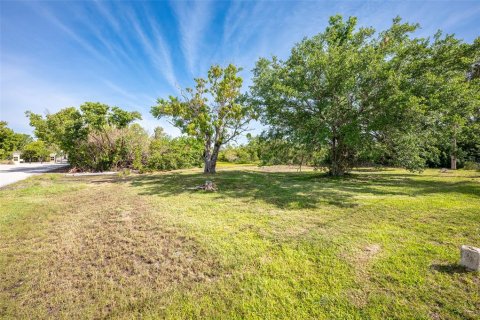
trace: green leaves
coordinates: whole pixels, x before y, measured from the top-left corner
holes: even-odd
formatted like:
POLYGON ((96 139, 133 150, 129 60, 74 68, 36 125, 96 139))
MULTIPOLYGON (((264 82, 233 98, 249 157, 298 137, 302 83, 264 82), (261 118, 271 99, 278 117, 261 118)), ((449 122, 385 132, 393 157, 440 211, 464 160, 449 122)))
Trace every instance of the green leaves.
POLYGON ((109 124, 115 127, 120 128, 124 128, 126 127, 135 120, 141 120, 142 118, 140 113, 135 111, 133 112, 129 112, 121 109, 117 107, 112 107, 111 109, 111 113, 109 117, 109 124))
POLYGON ((238 74, 241 69, 231 64, 225 68, 215 65, 210 68, 206 79, 199 78, 195 79, 196 87, 184 89, 181 98, 171 96, 167 99, 158 98, 156 105, 151 108, 151 114, 157 118, 167 117, 177 127, 184 133, 197 139, 205 145, 205 161, 215 165, 219 150, 222 145, 230 141, 245 131, 245 127, 250 120, 256 118, 257 114, 253 108, 246 103, 246 99, 240 92, 243 81, 238 74))
MULTIPOLYGON (((43 116, 29 112, 25 113, 30 120, 30 125, 35 128, 35 135, 49 146, 58 151, 63 150, 68 154, 70 163, 82 169, 105 170, 120 163, 127 163, 131 161, 133 151, 127 148, 128 136, 131 123, 141 117, 140 113, 135 111, 131 112, 117 107, 113 107, 97 102, 87 102, 81 105, 79 109, 72 107, 62 109, 56 113, 43 116)), ((135 144, 142 139, 138 138, 131 145, 135 144)))
POLYGON ((432 149, 427 145, 436 143, 434 132, 442 130, 434 123, 455 123, 457 130, 472 118, 472 106, 479 105, 478 83, 466 82, 476 73, 475 62, 479 60, 479 40, 470 46, 451 36, 434 35, 433 41, 410 37, 419 25, 402 23, 399 17, 394 19, 391 27, 375 36, 375 31, 370 28, 356 28, 356 18, 351 17, 345 21, 341 16, 333 16, 324 32, 298 43, 292 50, 287 60, 281 61, 274 57, 270 60, 263 58, 256 63, 250 97, 252 103, 262 115, 263 122, 270 126, 270 133, 275 136, 279 135, 291 142, 302 143, 307 150, 326 148, 330 151, 327 164, 333 174, 342 174, 359 161, 373 161, 362 156, 378 154, 375 150, 395 150, 396 162, 413 169, 421 168, 432 157, 432 149))
POLYGON ((36 140, 38 141, 33 141, 29 143, 23 148, 22 155, 21 157, 26 160, 31 162, 32 161, 44 161, 48 157, 50 153, 45 144, 42 140, 36 140))
POLYGON ((164 136, 159 139, 153 139, 150 144, 149 149, 149 156, 147 162, 148 169, 155 170, 171 170, 198 166, 202 163, 201 155, 202 157, 203 145, 198 140, 191 137, 183 137, 171 138, 167 136, 164 136))
POLYGON ((376 53, 371 30, 361 29, 355 32, 356 18, 351 18, 344 22, 339 15, 331 18, 330 23, 325 32, 303 41, 293 48, 291 56, 285 61, 260 59, 254 71, 254 85, 252 89, 253 102, 264 114, 264 122, 272 126, 272 131, 280 133, 289 140, 303 142, 310 150, 328 145, 331 151, 330 161, 343 162, 341 171, 347 169, 353 162, 361 144, 360 140, 367 131, 375 107, 372 102, 381 92, 381 83, 376 81, 382 56, 376 53))
POLYGON ((28 144, 32 140, 30 136, 26 134, 15 133, 13 130, 7 127, 7 122, 3 121, 0 121, 0 159, 6 159, 12 156, 12 152, 22 150, 26 144, 28 144))
POLYGON ((80 111, 81 109, 84 121, 87 125, 89 127, 95 130, 100 130, 108 124, 108 120, 107 115, 109 110, 109 106, 101 103, 86 102, 80 106, 80 111))
POLYGON ((118 128, 124 128, 135 120, 141 119, 141 114, 135 111, 133 112, 129 112, 121 109, 117 107, 111 107, 105 104, 97 102, 86 102, 79 107, 82 112, 82 117, 85 123, 90 129, 100 131, 98 130, 103 130, 106 126, 110 126, 118 128))

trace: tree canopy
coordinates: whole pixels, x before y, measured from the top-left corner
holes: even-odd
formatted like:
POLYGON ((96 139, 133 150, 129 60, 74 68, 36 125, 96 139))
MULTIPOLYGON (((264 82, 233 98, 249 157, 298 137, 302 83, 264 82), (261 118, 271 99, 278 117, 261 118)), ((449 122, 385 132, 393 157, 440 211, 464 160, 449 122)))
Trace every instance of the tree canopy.
POLYGON ((132 162, 134 150, 127 150, 125 142, 128 135, 128 127, 135 119, 141 119, 140 113, 126 111, 119 108, 96 102, 86 102, 78 109, 73 107, 65 108, 53 114, 48 114, 44 116, 30 112, 26 113, 30 120, 30 124, 34 127, 34 132, 37 137, 58 150, 62 150, 68 154, 70 163, 74 166, 92 170, 104 170, 123 165, 123 161, 132 162))
POLYGON ((4 121, 0 121, 0 159, 7 159, 11 157, 13 151, 21 151, 26 145, 32 141, 32 138, 28 135, 14 132, 13 130, 7 127, 8 123, 4 121))
POLYGON ((49 157, 50 153, 47 147, 43 141, 41 140, 37 140, 29 143, 24 146, 21 157, 25 160, 29 162, 36 161, 44 161, 49 157))
POLYGON ((218 156, 221 146, 231 141, 244 132, 249 121, 256 117, 253 108, 244 102, 241 92, 242 78, 237 74, 242 70, 231 64, 225 68, 215 65, 210 68, 207 79, 199 78, 195 79, 196 88, 186 88, 181 97, 171 96, 167 99, 158 98, 156 106, 152 107, 151 112, 156 118, 167 117, 171 119, 173 124, 186 134, 196 138, 204 144, 204 173, 215 173, 218 156))
MULTIPOLYGON (((327 149, 324 160, 332 175, 342 175, 360 160, 376 160, 380 157, 392 157, 394 164, 414 170, 421 169, 438 151, 432 145, 436 138, 434 112, 438 114, 442 107, 458 114, 460 104, 465 111, 460 118, 468 119, 467 113, 479 100, 474 88, 475 84, 466 82, 467 66, 476 61, 473 53, 478 51, 478 45, 468 45, 450 36, 443 38, 438 34, 432 43, 429 39, 413 38, 412 34, 419 26, 401 22, 400 18, 395 18, 391 27, 379 33, 371 28, 357 28, 354 16, 346 20, 339 16, 333 16, 325 31, 311 38, 306 38, 295 46, 286 60, 261 58, 256 65, 250 99, 263 115, 263 122, 270 126, 270 135, 280 136, 295 144, 300 144, 311 153, 327 149), (447 73, 441 73, 444 67, 447 73)), ((448 123, 448 112, 438 115, 444 124, 448 123)))

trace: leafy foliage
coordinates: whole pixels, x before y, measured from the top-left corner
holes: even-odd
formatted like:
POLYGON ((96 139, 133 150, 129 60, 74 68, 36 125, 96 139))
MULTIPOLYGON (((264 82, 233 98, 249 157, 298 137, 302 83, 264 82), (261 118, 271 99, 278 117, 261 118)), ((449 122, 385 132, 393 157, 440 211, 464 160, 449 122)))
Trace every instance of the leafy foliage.
POLYGON ((30 162, 35 161, 45 161, 49 157, 50 153, 44 142, 41 140, 36 140, 38 141, 33 141, 27 144, 23 149, 21 157, 26 161, 30 162))
POLYGON ((158 137, 157 134, 151 142, 149 148, 149 155, 147 161, 147 168, 151 170, 172 170, 186 168, 197 167, 201 165, 202 161, 202 156, 203 146, 198 140, 190 137, 184 137, 172 138, 166 135, 158 137))
POLYGON ((114 168, 131 166, 138 151, 149 146, 145 142, 148 136, 140 127, 129 124, 137 119, 141 119, 140 113, 125 111, 117 107, 111 107, 102 103, 86 102, 77 109, 72 107, 63 109, 53 114, 48 114, 44 117, 35 113, 27 112, 31 124, 35 129, 35 135, 49 144, 68 153, 71 165, 80 169, 101 171, 114 168))
POLYGON ((237 75, 242 70, 231 64, 225 68, 215 65, 210 68, 207 79, 197 78, 195 88, 187 88, 181 98, 171 96, 167 99, 158 99, 156 106, 152 107, 151 112, 156 118, 169 117, 174 125, 184 133, 201 141, 204 146, 203 156, 205 165, 204 169, 205 173, 215 173, 218 156, 221 147, 234 139, 244 131, 248 122, 256 117, 253 108, 244 103, 240 90, 242 86, 242 78, 237 75))
POLYGON ((226 162, 237 163, 254 163, 259 161, 262 150, 262 143, 259 137, 252 137, 251 134, 247 134, 248 143, 243 145, 234 146, 232 145, 227 145, 219 154, 219 160, 226 162))
POLYGON ((32 142, 32 138, 29 135, 25 134, 16 133, 11 129, 7 127, 8 123, 4 121, 0 121, 0 160, 7 159, 11 157, 13 151, 19 151, 23 149, 28 143, 32 142))
POLYGON ((294 47, 289 58, 283 62, 275 57, 270 60, 263 58, 258 61, 254 70, 254 84, 251 91, 251 100, 263 114, 263 121, 270 126, 270 134, 275 137, 281 137, 293 145, 299 145, 311 153, 326 149, 329 153, 325 160, 332 175, 342 175, 360 161, 372 161, 385 160, 412 170, 419 170, 425 166, 428 160, 435 161, 439 154, 438 141, 453 127, 455 132, 448 135, 455 136, 471 114, 472 106, 479 105, 478 84, 475 79, 466 82, 466 75, 469 68, 478 58, 478 40, 472 45, 465 44, 451 36, 443 38, 438 33, 432 43, 427 39, 411 38, 410 34, 417 29, 418 25, 402 24, 400 18, 394 19, 392 27, 376 35, 372 28, 356 28, 356 18, 352 17, 345 21, 339 16, 333 16, 325 31, 309 39, 305 39, 294 47))

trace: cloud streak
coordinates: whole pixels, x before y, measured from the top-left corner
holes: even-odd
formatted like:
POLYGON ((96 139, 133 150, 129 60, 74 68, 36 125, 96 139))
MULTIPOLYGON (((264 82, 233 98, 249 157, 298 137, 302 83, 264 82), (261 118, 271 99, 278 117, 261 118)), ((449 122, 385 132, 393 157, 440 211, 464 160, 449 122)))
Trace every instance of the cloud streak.
POLYGON ((205 33, 208 27, 209 21, 212 17, 212 13, 210 8, 213 4, 208 1, 200 1, 185 3, 180 2, 182 1, 173 1, 172 5, 177 18, 177 22, 179 26, 179 30, 181 35, 181 44, 183 52, 190 75, 198 76, 199 66, 198 68, 199 56, 198 58, 199 52, 202 48, 202 40, 204 39, 205 33))
POLYGON ((145 27, 141 25, 140 21, 132 10, 128 15, 131 23, 146 54, 157 70, 167 81, 174 90, 178 90, 178 84, 173 67, 171 56, 168 46, 160 33, 156 24, 149 18, 148 23, 149 29, 153 31, 153 41, 145 31, 145 27))
POLYGON ((69 39, 73 40, 79 44, 83 49, 89 53, 98 60, 104 63, 110 63, 108 59, 94 47, 91 43, 84 39, 71 29, 65 24, 53 13, 44 6, 36 5, 34 10, 41 13, 46 21, 48 21, 62 31, 67 35, 69 39))

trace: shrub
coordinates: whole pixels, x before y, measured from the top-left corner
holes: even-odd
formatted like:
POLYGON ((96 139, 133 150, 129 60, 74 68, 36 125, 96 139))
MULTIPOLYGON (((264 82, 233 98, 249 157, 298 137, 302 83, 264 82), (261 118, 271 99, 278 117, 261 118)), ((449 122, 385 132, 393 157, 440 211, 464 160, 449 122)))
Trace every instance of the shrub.
POLYGON ((69 160, 71 164, 84 170, 103 171, 114 169, 129 168, 140 170, 146 161, 148 150, 149 137, 145 130, 138 124, 133 124, 123 128, 107 127, 101 133, 91 132, 88 135, 86 140, 80 140, 75 142, 76 148, 75 152, 69 154, 69 160))
POLYGON ((464 169, 467 170, 480 170, 480 163, 479 163, 472 161, 468 161, 464 162, 464 169))
POLYGON ((36 161, 45 161, 48 157, 50 153, 48 149, 46 148, 45 144, 42 140, 38 140, 29 143, 25 146, 22 152, 22 158, 29 162, 36 161))
POLYGON ((202 157, 203 147, 200 142, 193 138, 184 137, 172 138, 165 136, 164 137, 153 139, 150 144, 147 165, 148 169, 155 170, 171 170, 201 166, 202 162, 202 157))

